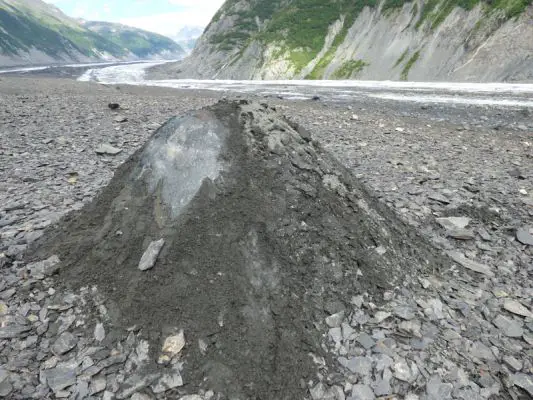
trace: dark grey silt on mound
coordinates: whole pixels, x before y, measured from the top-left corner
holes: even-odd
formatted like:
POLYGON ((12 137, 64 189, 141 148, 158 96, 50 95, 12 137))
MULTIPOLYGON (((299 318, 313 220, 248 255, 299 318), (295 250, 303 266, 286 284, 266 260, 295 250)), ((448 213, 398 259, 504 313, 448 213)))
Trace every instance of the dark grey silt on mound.
POLYGON ((215 390, 240 399, 298 399, 306 395, 302 385, 318 372, 309 354, 321 355, 321 330, 325 316, 347 307, 352 296, 368 291, 375 293, 392 286, 406 283, 419 271, 439 267, 443 261, 425 241, 367 192, 353 176, 303 130, 290 123, 265 105, 221 102, 211 107, 171 120, 156 132, 146 145, 121 166, 110 183, 94 201, 79 212, 70 214, 40 242, 35 258, 57 253, 62 261, 60 280, 68 286, 97 285, 106 296, 117 326, 139 325, 151 340, 154 353, 161 348, 162 332, 172 327, 185 330, 187 346, 183 354, 185 383, 193 390, 198 387, 215 390), (153 269, 142 272, 136 266, 151 241, 165 238, 165 244, 153 269), (209 345, 204 355, 197 346, 199 338, 209 345))

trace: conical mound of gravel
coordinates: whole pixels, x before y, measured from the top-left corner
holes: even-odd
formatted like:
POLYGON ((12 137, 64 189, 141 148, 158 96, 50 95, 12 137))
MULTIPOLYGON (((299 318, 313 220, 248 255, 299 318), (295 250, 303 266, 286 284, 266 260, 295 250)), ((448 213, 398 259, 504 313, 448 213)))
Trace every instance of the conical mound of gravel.
POLYGON ((418 271, 436 267, 442 262, 433 249, 361 187, 354 177, 304 132, 264 105, 223 102, 216 105, 169 121, 155 133, 151 140, 119 169, 111 182, 89 206, 68 216, 41 241, 34 255, 37 259, 57 254, 61 260, 59 279, 69 287, 96 286, 104 295, 115 325, 125 328, 136 325, 150 340, 152 369, 157 367, 166 332, 184 332, 185 347, 169 357, 179 357, 186 387, 208 389, 238 399, 303 399, 305 383, 317 373, 312 355, 322 355, 321 340, 324 317, 337 311, 340 306, 348 306, 352 296, 408 283, 418 271))

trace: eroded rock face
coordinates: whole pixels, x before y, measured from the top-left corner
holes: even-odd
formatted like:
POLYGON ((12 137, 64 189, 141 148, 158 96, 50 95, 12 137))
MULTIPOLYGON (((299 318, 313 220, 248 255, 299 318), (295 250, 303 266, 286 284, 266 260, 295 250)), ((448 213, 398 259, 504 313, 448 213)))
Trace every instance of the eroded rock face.
MULTIPOLYGON (((110 315, 116 325, 140 327, 155 349, 160 349, 168 331, 185 332, 186 344, 178 353, 183 366, 179 379, 194 387, 224 393, 230 397, 291 399, 304 397, 304 383, 317 374, 311 355, 322 355, 320 326, 326 316, 341 312, 350 306, 339 301, 366 292, 372 293, 396 285, 408 286, 416 273, 437 268, 448 261, 435 255, 435 250, 364 189, 356 179, 302 129, 290 123, 265 105, 221 102, 209 108, 172 119, 155 133, 148 143, 120 168, 111 182, 95 200, 79 212, 65 217, 38 245, 33 256, 40 260, 55 254, 61 259, 59 278, 68 287, 96 286, 105 294, 110 315), (151 242, 165 240, 151 269, 140 272, 138 263, 151 242)), ((154 369, 159 354, 151 355, 154 369)))

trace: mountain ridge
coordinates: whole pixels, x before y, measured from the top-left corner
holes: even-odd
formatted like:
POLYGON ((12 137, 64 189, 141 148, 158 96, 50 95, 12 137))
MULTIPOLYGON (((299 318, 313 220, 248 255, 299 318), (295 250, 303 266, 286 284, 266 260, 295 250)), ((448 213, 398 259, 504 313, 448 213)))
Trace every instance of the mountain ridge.
POLYGON ((489 3, 483 0, 380 0, 340 0, 334 3, 317 0, 273 0, 267 4, 257 0, 227 0, 216 14, 203 34, 191 56, 179 63, 155 68, 151 76, 175 78, 266 79, 364 79, 482 81, 528 81, 533 79, 533 61, 529 56, 533 51, 533 10, 530 0, 497 0, 489 3))
POLYGON ((117 23, 101 21, 85 21, 82 25, 90 30, 103 36, 119 46, 126 48, 132 52, 136 57, 143 58, 152 58, 175 59, 184 55, 185 51, 181 46, 170 38, 159 34, 117 23))
MULTIPOLYGON (((39 0, 0 0, 0 66, 41 64, 67 62, 92 62, 97 61, 132 60, 146 57, 147 52, 136 54, 137 48, 131 49, 127 47, 119 40, 111 35, 107 37, 84 26, 77 20, 64 14, 56 7, 39 0)), ((158 49, 160 54, 163 50, 169 50, 168 53, 185 54, 180 47, 167 38, 166 47, 158 49)), ((130 31, 142 32, 137 37, 148 33, 130 27, 130 31)), ((149 33, 153 37, 159 37, 160 35, 149 33)))

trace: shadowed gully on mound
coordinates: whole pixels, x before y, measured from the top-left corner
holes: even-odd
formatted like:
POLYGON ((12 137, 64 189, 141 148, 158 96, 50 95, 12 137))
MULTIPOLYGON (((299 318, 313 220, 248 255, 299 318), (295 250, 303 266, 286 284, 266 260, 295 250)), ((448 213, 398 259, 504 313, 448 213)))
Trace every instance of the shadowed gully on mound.
POLYGON ((147 144, 120 167, 112 181, 93 202, 80 211, 69 215, 40 242, 33 256, 39 258, 57 254, 61 260, 59 278, 65 285, 77 287, 96 285, 105 296, 116 326, 139 326, 152 342, 154 354, 161 348, 164 332, 174 329, 184 330, 187 345, 182 353, 183 377, 188 387, 210 389, 232 398, 275 399, 303 399, 306 382, 317 373, 311 354, 320 355, 324 317, 348 305, 353 295, 379 291, 394 285, 407 285, 418 271, 438 268, 443 260, 410 228, 397 219, 392 212, 365 191, 357 180, 302 129, 289 122, 265 105, 242 103, 222 103, 172 119, 157 131, 147 144), (140 258, 151 263, 148 268, 139 269, 140 258), (149 247, 151 254, 142 256, 149 247))

